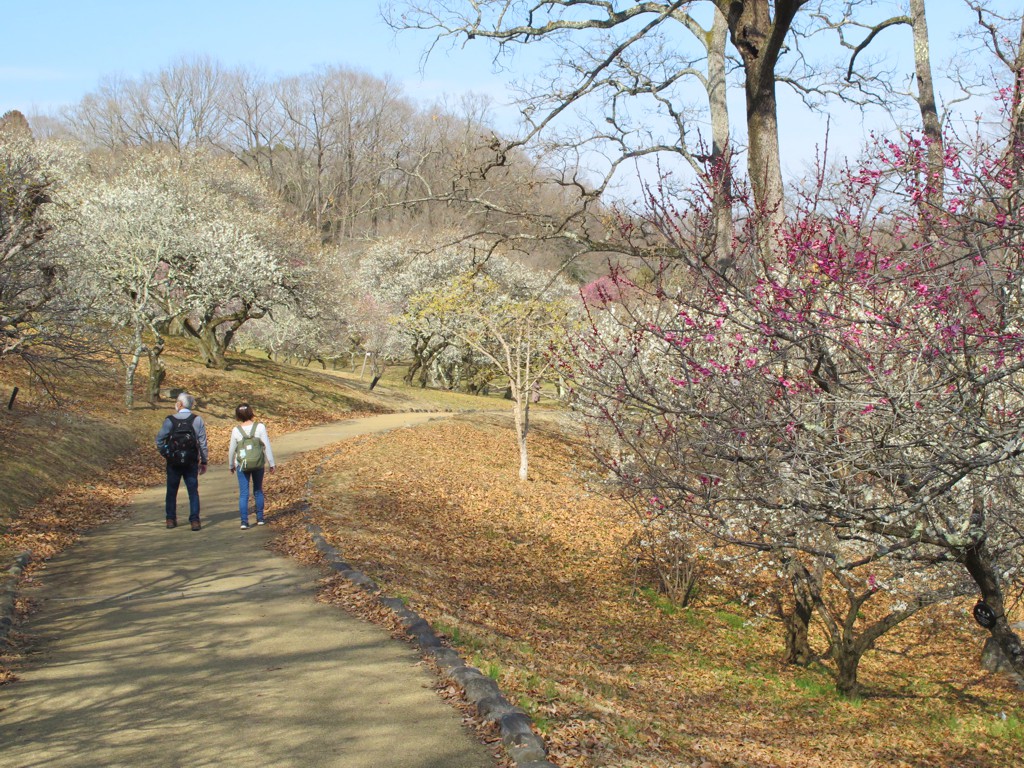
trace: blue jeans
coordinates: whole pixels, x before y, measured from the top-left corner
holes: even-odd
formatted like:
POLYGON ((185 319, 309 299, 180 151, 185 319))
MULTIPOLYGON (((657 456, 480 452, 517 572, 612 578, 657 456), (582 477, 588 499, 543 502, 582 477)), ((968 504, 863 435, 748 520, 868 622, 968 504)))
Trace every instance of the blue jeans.
POLYGON ((177 467, 167 463, 167 484, 165 508, 166 519, 176 520, 176 499, 180 483, 183 479, 188 494, 190 511, 189 521, 200 520, 200 504, 198 488, 198 476, 199 468, 198 464, 186 467, 177 467))
POLYGON ((265 468, 262 468, 245 472, 236 468, 240 491, 239 496, 239 510, 241 522, 247 525, 250 480, 251 480, 256 511, 257 522, 262 522, 264 518, 264 502, 263 483, 265 468))

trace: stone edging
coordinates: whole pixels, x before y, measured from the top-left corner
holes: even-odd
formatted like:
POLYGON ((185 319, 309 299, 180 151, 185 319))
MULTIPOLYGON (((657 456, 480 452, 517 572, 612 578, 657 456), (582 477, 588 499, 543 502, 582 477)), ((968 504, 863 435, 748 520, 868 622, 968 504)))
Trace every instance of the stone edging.
POLYGON ((533 732, 529 715, 522 709, 511 704, 501 692, 495 681, 475 668, 467 665, 456 651, 444 645, 431 626, 419 615, 405 606, 401 599, 383 596, 379 586, 372 579, 354 568, 343 559, 339 551, 325 540, 319 527, 307 521, 307 528, 317 549, 323 554, 329 566, 345 578, 367 591, 376 594, 379 602, 394 612, 408 635, 418 646, 423 655, 433 660, 444 677, 453 681, 463 690, 465 699, 474 706, 481 717, 498 725, 502 740, 508 753, 519 768, 557 768, 547 760, 547 749, 542 739, 533 732))
POLYGON ((454 682, 462 689, 465 699, 474 706, 482 719, 496 723, 507 752, 518 768, 558 768, 547 760, 547 747, 541 738, 533 732, 529 715, 522 709, 511 704, 500 690, 496 682, 475 668, 467 665, 455 650, 445 646, 428 622, 406 606, 401 599, 385 596, 375 581, 346 562, 339 551, 324 539, 321 528, 309 519, 311 491, 314 479, 323 469, 326 459, 312 472, 306 485, 306 497, 302 502, 300 511, 306 519, 306 527, 314 544, 331 568, 350 581, 368 592, 376 594, 377 600, 395 614, 411 640, 418 645, 421 653, 436 664, 442 676, 454 682))
POLYGON ((0 582, 0 624, 0 647, 9 647, 9 634, 13 625, 15 610, 16 590, 22 573, 30 558, 30 553, 25 551, 15 557, 12 564, 0 582))

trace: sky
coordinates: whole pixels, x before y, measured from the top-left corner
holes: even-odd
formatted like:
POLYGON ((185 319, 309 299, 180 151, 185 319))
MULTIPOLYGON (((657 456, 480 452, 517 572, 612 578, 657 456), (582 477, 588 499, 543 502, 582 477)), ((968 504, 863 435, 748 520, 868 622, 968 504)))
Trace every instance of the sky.
MULTIPOLYGON (((381 20, 377 0, 204 0, 178 0, 173 3, 139 0, 0 0, 0 16, 5 30, 0 48, 0 114, 16 108, 27 115, 50 112, 74 103, 96 88, 103 76, 137 77, 157 72, 183 57, 208 56, 228 68, 240 66, 274 77, 306 73, 321 65, 345 65, 399 81, 409 97, 426 102, 471 91, 491 95, 499 118, 512 124, 513 109, 501 107, 510 101, 506 85, 511 73, 493 71, 491 44, 479 39, 464 47, 440 46, 421 70, 422 54, 432 39, 427 33, 405 32, 397 35, 381 20)), ((825 116, 808 115, 792 98, 783 95, 780 116, 784 164, 789 176, 812 161, 825 133, 825 116)), ((954 51, 953 34, 971 19, 960 0, 928 0, 933 66, 942 66, 954 51)), ((860 144, 870 129, 887 125, 885 119, 835 109, 832 116, 830 146, 840 151, 860 144)), ((884 33, 879 42, 902 47, 909 60, 909 31, 884 33)), ((990 0, 993 6, 1008 12, 1020 12, 1020 0, 990 0)), ((513 64, 518 70, 539 64, 537 56, 520 55, 513 64)), ((739 101, 732 109, 734 121, 743 114, 742 95, 737 93, 739 101)))
POLYGON ((425 73, 420 72, 421 56, 430 38, 415 31, 396 37, 380 17, 377 0, 222 0, 159 2, 152 0, 0 0, 0 18, 4 31, 0 55, 0 114, 16 108, 24 113, 47 112, 66 104, 73 104, 95 88, 102 77, 116 75, 132 78, 156 72, 183 57, 208 55, 226 67, 243 66, 272 77, 303 74, 321 65, 342 65, 397 79, 411 96, 426 99, 473 90, 481 93, 504 89, 502 78, 492 75, 488 53, 482 46, 464 51, 447 49, 431 59, 425 73))

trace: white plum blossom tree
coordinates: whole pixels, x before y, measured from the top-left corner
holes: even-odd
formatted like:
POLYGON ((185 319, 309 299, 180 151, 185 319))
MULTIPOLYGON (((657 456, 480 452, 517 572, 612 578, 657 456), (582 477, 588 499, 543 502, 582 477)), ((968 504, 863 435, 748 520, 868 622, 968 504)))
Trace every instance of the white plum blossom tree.
POLYGON ((308 238, 285 217, 270 194, 242 167, 203 155, 175 156, 139 149, 108 160, 77 179, 76 204, 66 210, 61 226, 62 246, 79 254, 83 289, 102 299, 106 321, 129 331, 124 399, 130 405, 133 399, 134 376, 143 354, 150 356, 149 397, 156 397, 164 372, 160 358, 166 334, 181 333, 193 339, 208 366, 226 366, 224 353, 238 329, 249 320, 263 315, 276 303, 283 303, 295 262, 305 257, 308 238))
POLYGON ((74 255, 61 249, 55 237, 55 225, 69 197, 69 184, 81 163, 81 155, 74 147, 59 142, 34 140, 22 120, 6 115, 0 120, 0 360, 16 357, 26 363, 52 395, 55 391, 48 382, 61 366, 83 363, 103 345, 88 321, 92 308, 88 299, 74 293, 74 255))
POLYGON ((417 380, 422 387, 426 386, 436 360, 455 342, 439 325, 427 323, 410 324, 401 320, 413 296, 432 286, 445 284, 472 267, 474 259, 471 251, 450 246, 436 249, 427 244, 396 238, 377 241, 360 256, 358 272, 352 290, 356 302, 373 312, 366 318, 370 325, 376 325, 377 332, 372 343, 376 350, 366 350, 387 357, 411 359, 404 378, 408 385, 417 380), (381 325, 380 317, 383 312, 392 319, 381 325))

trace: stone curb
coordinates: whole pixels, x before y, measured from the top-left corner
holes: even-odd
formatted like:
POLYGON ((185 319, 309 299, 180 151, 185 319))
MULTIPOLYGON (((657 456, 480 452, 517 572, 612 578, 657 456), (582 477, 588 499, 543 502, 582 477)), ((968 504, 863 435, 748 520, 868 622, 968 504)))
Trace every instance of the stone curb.
POLYGON ((322 531, 315 523, 307 522, 306 526, 314 544, 324 557, 330 567, 368 592, 376 594, 378 602, 394 613, 410 638, 418 645, 422 654, 435 662, 443 678, 449 679, 462 689, 465 699, 474 706, 482 718, 497 724, 507 752, 518 768, 558 768, 547 760, 547 749, 542 739, 533 732, 529 715, 522 709, 511 704, 499 689, 496 682, 477 669, 466 664, 456 651, 446 646, 430 625, 420 616, 405 606, 401 599, 383 595, 379 586, 370 578, 347 563, 338 550, 324 539, 322 531))
POLYGON ((320 527, 309 520, 313 483, 331 457, 328 456, 314 469, 306 483, 306 493, 299 505, 299 511, 306 519, 306 528, 314 544, 324 557, 329 567, 368 592, 376 594, 378 602, 396 615, 410 639, 418 645, 423 656, 432 659, 437 665, 442 677, 453 681, 462 689, 466 700, 475 706, 481 717, 497 724, 506 751, 518 768, 559 768, 547 760, 547 748, 542 739, 533 732, 529 715, 522 709, 513 705, 507 700, 494 681, 475 668, 466 664, 456 651, 444 645, 428 622, 407 607, 401 599, 386 596, 372 579, 350 565, 337 548, 327 542, 320 527))
POLYGON ((10 647, 9 634, 13 625, 15 614, 15 604, 18 583, 26 565, 30 559, 30 552, 25 551, 17 555, 0 582, 0 647, 10 647))

